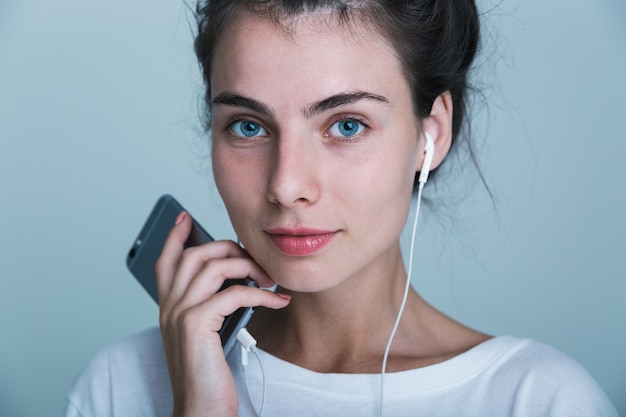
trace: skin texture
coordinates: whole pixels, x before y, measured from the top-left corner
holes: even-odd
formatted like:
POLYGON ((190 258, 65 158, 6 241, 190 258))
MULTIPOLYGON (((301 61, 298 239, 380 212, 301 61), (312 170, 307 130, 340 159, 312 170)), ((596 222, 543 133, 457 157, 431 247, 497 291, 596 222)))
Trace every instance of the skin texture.
MULTIPOLYGON (((422 165, 424 148, 423 129, 434 137, 436 146, 433 168, 440 164, 449 149, 452 108, 449 93, 437 98, 430 116, 420 122, 414 117, 407 81, 392 48, 378 34, 360 27, 345 30, 326 16, 305 15, 293 24, 290 36, 268 21, 244 14, 227 28, 216 47, 211 84, 212 98, 212 158, 215 180, 236 231, 246 251, 231 242, 217 242, 184 251, 182 247, 191 223, 184 214, 171 232, 157 267, 161 306, 161 326, 174 392, 174 415, 235 416, 238 397, 217 334, 223 318, 241 306, 261 306, 249 327, 260 347, 285 360, 318 372, 380 373, 383 352, 401 300, 406 278, 398 240, 409 211, 414 177, 422 165), (233 288, 215 295, 223 280, 248 275, 264 286, 279 283, 279 295, 255 288, 233 288)), ((488 338, 445 317, 411 291, 388 363, 388 372, 409 369, 440 362, 463 352, 488 338)))

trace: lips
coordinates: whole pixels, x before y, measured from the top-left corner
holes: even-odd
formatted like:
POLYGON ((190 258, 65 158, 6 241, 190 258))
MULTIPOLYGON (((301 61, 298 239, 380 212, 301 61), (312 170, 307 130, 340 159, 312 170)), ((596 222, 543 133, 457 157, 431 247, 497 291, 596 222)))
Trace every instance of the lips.
POLYGON ((294 229, 275 228, 266 231, 272 241, 277 247, 281 251, 286 254, 292 256, 304 256, 312 254, 320 250, 333 240, 333 238, 337 235, 338 231, 334 231, 304 228, 294 229))

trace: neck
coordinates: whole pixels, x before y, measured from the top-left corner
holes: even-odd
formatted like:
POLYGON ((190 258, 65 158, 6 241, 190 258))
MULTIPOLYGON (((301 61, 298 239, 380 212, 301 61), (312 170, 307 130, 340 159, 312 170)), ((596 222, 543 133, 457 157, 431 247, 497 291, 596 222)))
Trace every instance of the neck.
MULTIPOLYGON (((406 276, 399 248, 392 256, 381 260, 372 267, 346 280, 337 287, 318 293, 291 292, 292 300, 287 308, 280 310, 259 309, 248 327, 259 342, 259 347, 271 354, 291 363, 314 371, 326 373, 380 373, 384 351, 399 310, 406 283, 406 276)), ((398 330, 393 340, 387 367, 388 372, 413 369, 438 363, 458 355, 487 340, 490 336, 468 328, 446 316, 429 305, 411 287, 398 330)))
MULTIPOLYGON (((259 309, 250 327, 257 338, 261 348, 279 357, 307 368, 324 372, 379 372, 384 350, 400 306, 406 283, 406 276, 399 248, 372 265, 368 269, 342 282, 339 286, 317 293, 288 292, 292 295, 292 301, 286 309, 274 311, 259 309)), ((407 309, 414 311, 419 304, 417 294, 412 292, 407 309)))

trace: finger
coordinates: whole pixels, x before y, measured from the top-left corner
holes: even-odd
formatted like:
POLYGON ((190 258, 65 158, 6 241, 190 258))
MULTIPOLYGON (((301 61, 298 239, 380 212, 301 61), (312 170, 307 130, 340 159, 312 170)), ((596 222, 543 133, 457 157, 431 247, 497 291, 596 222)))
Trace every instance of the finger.
POLYGON ((205 327, 206 330, 212 332, 218 332, 222 325, 224 318, 242 307, 254 307, 261 306, 273 309, 278 309, 286 307, 291 302, 291 296, 285 294, 272 292, 267 290, 239 285, 234 285, 218 293, 209 299, 191 308, 185 310, 184 314, 185 318, 188 323, 200 323, 199 327, 205 327))
POLYGON ((181 300, 181 305, 188 307, 198 304, 215 294, 222 286, 227 279, 243 279, 247 277, 251 278, 261 287, 271 287, 276 283, 268 276, 262 268, 251 259, 245 258, 220 258, 207 261, 201 269, 193 278, 187 287, 185 292, 181 300))
MULTIPOLYGON (((177 299, 183 296, 194 277, 203 270, 209 261, 231 258, 236 259, 251 259, 247 252, 232 241, 216 241, 206 244, 189 248, 184 250, 176 272, 174 278, 170 291, 175 299, 177 299)), ((263 280, 266 275, 264 272, 257 275, 263 280)), ((232 278, 238 278, 238 275, 233 275, 232 278)), ((222 285, 220 282, 218 288, 222 285)))
POLYGON ((244 307, 256 307, 260 306, 275 309, 285 308, 291 302, 291 295, 280 293, 275 293, 271 291, 257 288, 240 285, 235 285, 217 293, 211 300, 215 312, 222 316, 226 316, 231 314, 239 308, 244 307))
POLYGON ((170 293, 173 280, 184 249, 184 244, 188 237, 191 230, 192 223, 189 215, 183 211, 178 216, 164 244, 163 250, 156 263, 155 268, 157 279, 157 284, 159 299, 161 306, 170 293))

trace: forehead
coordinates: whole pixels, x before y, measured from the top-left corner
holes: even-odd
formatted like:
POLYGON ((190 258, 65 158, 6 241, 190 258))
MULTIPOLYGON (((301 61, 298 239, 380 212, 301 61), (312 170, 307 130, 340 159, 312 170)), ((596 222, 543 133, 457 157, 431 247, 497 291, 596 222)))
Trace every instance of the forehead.
POLYGON ((217 43, 212 65, 211 90, 213 97, 226 90, 241 90, 271 97, 283 94, 297 92, 301 98, 308 96, 312 99, 341 90, 352 90, 356 89, 375 92, 385 90, 392 84, 408 92, 408 84, 394 50, 378 32, 367 26, 356 22, 347 27, 328 14, 320 13, 301 15, 287 23, 286 29, 268 20, 246 13, 239 16, 225 29, 217 43))

